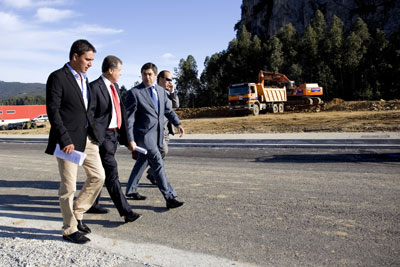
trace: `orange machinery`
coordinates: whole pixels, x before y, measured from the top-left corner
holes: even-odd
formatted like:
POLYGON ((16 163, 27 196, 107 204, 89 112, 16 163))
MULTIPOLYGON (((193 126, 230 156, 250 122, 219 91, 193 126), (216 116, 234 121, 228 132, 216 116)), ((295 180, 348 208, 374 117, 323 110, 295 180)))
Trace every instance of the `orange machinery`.
POLYGON ((299 86, 295 86, 294 81, 292 81, 283 74, 274 72, 267 72, 260 70, 258 77, 258 82, 264 86, 264 81, 272 81, 278 83, 281 87, 285 86, 287 91, 287 105, 293 105, 316 106, 324 103, 320 97, 323 95, 323 88, 316 83, 310 83, 300 84, 299 86))
POLYGON ((266 111, 268 110, 274 113, 283 112, 284 110, 284 104, 287 99, 286 92, 286 88, 274 88, 264 87, 263 83, 241 83, 237 84, 233 84, 229 86, 229 95, 228 100, 230 109, 235 110, 247 110, 253 113, 253 115, 258 115, 260 111, 266 111))

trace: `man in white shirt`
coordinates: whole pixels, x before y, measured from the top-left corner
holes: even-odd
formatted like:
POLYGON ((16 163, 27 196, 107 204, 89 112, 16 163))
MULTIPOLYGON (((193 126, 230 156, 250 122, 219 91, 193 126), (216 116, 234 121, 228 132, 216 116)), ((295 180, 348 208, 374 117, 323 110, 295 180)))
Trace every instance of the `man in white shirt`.
MULTIPOLYGON (((93 107, 92 112, 94 115, 94 128, 97 134, 99 141, 99 150, 101 159, 106 175, 105 184, 111 198, 120 215, 124 217, 125 222, 133 222, 142 215, 133 212, 122 191, 118 174, 118 167, 115 158, 118 142, 132 150, 131 144, 128 141, 128 136, 126 124, 126 114, 124 106, 120 101, 118 86, 117 82, 121 73, 122 62, 118 57, 112 56, 107 56, 104 60, 102 66, 102 75, 90 84, 93 94, 93 107)), ((105 213, 107 210, 101 207, 98 202, 100 197, 100 194, 96 201, 88 212, 95 213, 105 213)))

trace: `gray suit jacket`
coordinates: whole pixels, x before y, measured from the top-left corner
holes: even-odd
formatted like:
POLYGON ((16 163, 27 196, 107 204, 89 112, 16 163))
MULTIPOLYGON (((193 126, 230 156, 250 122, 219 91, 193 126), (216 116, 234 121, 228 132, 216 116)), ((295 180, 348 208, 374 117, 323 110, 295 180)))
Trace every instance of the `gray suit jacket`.
POLYGON ((172 108, 171 101, 169 101, 164 88, 157 85, 154 86, 158 94, 159 101, 159 112, 157 113, 150 95, 144 84, 142 83, 128 91, 125 103, 127 114, 127 119, 128 137, 129 141, 134 141, 139 146, 145 147, 146 149, 155 153, 162 147, 164 131, 164 115, 173 125, 177 126, 181 124, 180 120, 172 108))

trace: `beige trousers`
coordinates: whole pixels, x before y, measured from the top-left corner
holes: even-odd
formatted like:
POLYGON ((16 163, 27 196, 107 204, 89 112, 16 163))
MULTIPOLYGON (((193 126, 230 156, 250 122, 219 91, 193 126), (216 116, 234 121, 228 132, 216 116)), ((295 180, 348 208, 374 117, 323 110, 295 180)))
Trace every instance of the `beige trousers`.
POLYGON ((69 161, 57 158, 59 171, 61 178, 59 193, 60 206, 63 219, 62 235, 69 235, 77 231, 77 220, 82 220, 83 214, 91 207, 101 190, 103 186, 105 178, 105 173, 100 158, 98 145, 94 144, 88 139, 84 152, 88 155, 82 165, 86 173, 87 179, 74 203, 74 198, 76 190, 76 186, 78 170, 78 165, 69 161))

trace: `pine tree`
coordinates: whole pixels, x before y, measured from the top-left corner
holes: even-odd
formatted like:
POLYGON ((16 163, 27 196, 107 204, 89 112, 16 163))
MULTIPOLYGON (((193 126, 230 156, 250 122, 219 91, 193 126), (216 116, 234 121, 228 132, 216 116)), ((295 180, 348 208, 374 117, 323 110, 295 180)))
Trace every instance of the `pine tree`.
POLYGON ((269 44, 268 46, 269 62, 270 67, 269 70, 275 72, 280 72, 281 69, 284 61, 283 56, 282 48, 282 44, 278 38, 276 37, 272 37, 268 43, 269 44))
POLYGON ((186 60, 181 59, 179 64, 178 69, 175 69, 175 73, 176 87, 177 93, 180 100, 180 105, 183 107, 194 107, 196 99, 200 85, 198 77, 197 63, 192 55, 189 55, 186 60))
POLYGON ((371 93, 364 91, 367 89, 359 87, 364 83, 363 79, 365 79, 365 73, 363 73, 363 68, 360 64, 363 58, 367 52, 367 47, 370 40, 370 35, 366 23, 359 17, 353 26, 353 30, 346 39, 344 47, 344 66, 346 67, 347 79, 350 83, 350 85, 346 87, 347 91, 345 95, 345 99, 360 99, 365 97, 371 93))
MULTIPOLYGON (((327 32, 326 38, 323 44, 323 51, 326 64, 327 64, 332 71, 332 75, 331 80, 329 84, 330 88, 329 87, 330 97, 328 98, 342 97, 343 93, 342 88, 344 87, 343 80, 343 50, 344 30, 343 32, 344 23, 338 17, 334 15, 332 24, 330 28, 327 32)), ((326 87, 328 85, 323 85, 326 87)))
POLYGON ((365 77, 361 86, 364 90, 365 95, 364 96, 365 99, 379 99, 383 96, 383 92, 385 89, 384 84, 387 74, 391 72, 391 67, 386 60, 389 46, 389 42, 386 38, 385 34, 381 29, 377 29, 372 37, 368 47, 368 51, 366 55, 363 59, 360 65, 365 67, 365 77))
POLYGON ((386 99, 400 99, 400 29, 399 29, 390 36, 390 46, 389 44, 387 55, 385 56, 386 60, 384 61, 388 62, 388 68, 389 68, 388 72, 384 77, 384 84, 383 97, 386 99))
POLYGON ((221 53, 216 53, 210 57, 207 57, 204 64, 205 67, 203 71, 200 79, 201 83, 200 91, 198 97, 199 101, 198 102, 199 106, 213 106, 226 105, 228 96, 227 89, 222 82, 224 75, 224 63, 226 56, 226 51, 219 52, 221 53))
POLYGON ((300 63, 303 67, 303 73, 302 78, 304 80, 298 83, 301 83, 314 80, 315 76, 314 67, 316 63, 317 59, 318 51, 318 41, 317 34, 310 24, 308 25, 305 30, 301 38, 300 47, 301 45, 300 52, 300 63))
POLYGON ((327 28, 326 25, 325 18, 323 14, 320 10, 317 10, 315 13, 314 18, 311 20, 310 25, 312 27, 316 34, 316 40, 319 46, 322 45, 322 41, 325 39, 326 29, 327 28))
POLYGON ((285 26, 281 28, 277 36, 282 44, 283 62, 282 66, 280 71, 290 77, 298 76, 295 78, 298 78, 299 72, 298 70, 299 66, 298 64, 299 60, 298 56, 299 42, 299 36, 296 30, 293 25, 290 23, 285 26))

